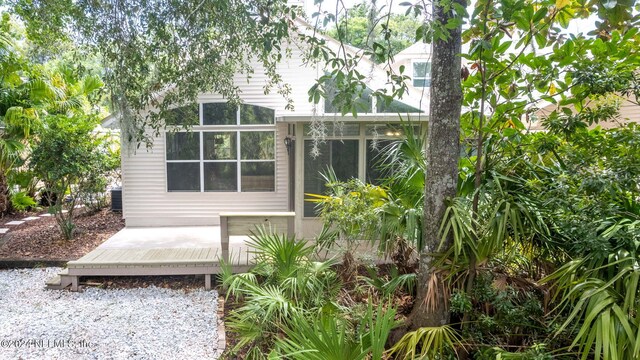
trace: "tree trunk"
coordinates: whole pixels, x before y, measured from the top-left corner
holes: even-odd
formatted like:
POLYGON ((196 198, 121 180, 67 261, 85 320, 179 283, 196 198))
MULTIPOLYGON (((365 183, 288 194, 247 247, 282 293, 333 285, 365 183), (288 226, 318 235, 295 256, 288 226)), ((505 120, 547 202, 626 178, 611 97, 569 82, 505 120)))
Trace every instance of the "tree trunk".
MULTIPOLYGON (((439 279, 434 278, 437 274, 434 265, 434 254, 441 242, 438 233, 447 205, 446 200, 455 197, 458 177, 458 162, 460 154, 460 121, 462 94, 461 87, 461 27, 449 30, 449 37, 446 41, 434 40, 432 48, 431 84, 429 122, 426 155, 427 165, 426 169, 423 242, 423 247, 420 251, 416 302, 410 318, 412 328, 443 325, 449 323, 449 314, 447 308, 448 297, 439 279), (437 288, 429 288, 437 284, 437 288)), ((442 24, 442 28, 455 15, 450 12, 446 14, 439 1, 433 1, 434 22, 442 24)), ((451 240, 447 239, 444 249, 450 246, 451 240)), ((460 0, 453 0, 464 7, 465 3, 460 0)))
POLYGON ((6 215, 9 209, 10 202, 9 195, 9 187, 6 175, 2 172, 0 172, 0 217, 6 215))

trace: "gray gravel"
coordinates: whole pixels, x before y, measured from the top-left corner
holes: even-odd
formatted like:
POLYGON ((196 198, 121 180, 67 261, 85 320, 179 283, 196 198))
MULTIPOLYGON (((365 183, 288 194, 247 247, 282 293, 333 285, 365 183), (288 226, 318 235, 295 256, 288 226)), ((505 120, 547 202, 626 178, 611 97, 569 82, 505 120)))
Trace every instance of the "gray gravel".
POLYGON ((187 292, 153 287, 134 289, 108 289, 88 288, 80 293, 44 289, 45 281, 59 272, 59 268, 0 270, 0 359, 208 359, 216 357, 217 295, 215 291, 196 290, 187 292))

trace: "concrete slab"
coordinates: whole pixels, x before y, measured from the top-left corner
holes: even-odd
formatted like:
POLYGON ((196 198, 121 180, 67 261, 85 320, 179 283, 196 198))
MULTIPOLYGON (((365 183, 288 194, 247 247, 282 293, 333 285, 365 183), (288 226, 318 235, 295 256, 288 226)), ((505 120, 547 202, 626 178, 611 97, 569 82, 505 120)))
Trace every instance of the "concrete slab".
POLYGON ((0 228, 0 234, 4 234, 8 232, 9 230, 9 228, 0 228))
POLYGON ((39 215, 41 217, 50 217, 54 215, 47 213, 39 215))
POLYGON ((24 218, 23 217, 22 221, 30 221, 34 220, 39 219, 39 217, 31 216, 30 217, 24 218))
POLYGON ((26 222, 24 221, 14 220, 16 221, 11 221, 6 223, 5 225, 10 225, 14 226, 16 225, 20 225, 26 222))

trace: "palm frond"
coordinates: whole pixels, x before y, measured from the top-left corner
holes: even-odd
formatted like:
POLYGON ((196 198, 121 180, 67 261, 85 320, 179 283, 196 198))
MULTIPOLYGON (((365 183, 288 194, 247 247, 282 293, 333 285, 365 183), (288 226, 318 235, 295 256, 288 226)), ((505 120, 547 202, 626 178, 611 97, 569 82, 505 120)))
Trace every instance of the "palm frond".
POLYGON ((293 237, 282 234, 275 234, 271 228, 267 228, 263 226, 258 226, 256 230, 251 232, 250 239, 247 244, 255 255, 254 263, 259 264, 269 264, 277 274, 283 277, 288 277, 293 276, 297 269, 299 269, 301 263, 307 262, 314 250, 305 240, 297 240, 293 237))
POLYGON ((100 89, 105 85, 102 80, 99 76, 95 75, 89 75, 84 77, 80 83, 81 86, 80 93, 84 95, 84 96, 88 96, 100 89))
POLYGON ((446 358, 446 355, 456 351, 456 348, 461 346, 461 339, 454 329, 448 325, 444 325, 439 327, 423 327, 406 334, 389 350, 390 354, 394 354, 401 359, 406 360, 430 358, 446 358))

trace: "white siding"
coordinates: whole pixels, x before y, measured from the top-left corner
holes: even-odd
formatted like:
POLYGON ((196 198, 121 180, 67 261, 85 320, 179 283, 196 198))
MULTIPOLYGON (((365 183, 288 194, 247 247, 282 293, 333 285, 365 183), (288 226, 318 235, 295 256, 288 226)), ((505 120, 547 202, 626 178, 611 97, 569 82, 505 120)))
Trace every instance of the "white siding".
POLYGON ((276 132, 276 187, 275 192, 172 192, 166 191, 165 141, 163 136, 154 139, 154 146, 151 150, 140 149, 134 154, 128 155, 123 151, 122 167, 123 171, 124 215, 127 226, 148 226, 215 225, 219 224, 218 213, 240 211, 288 211, 288 159, 283 140, 287 133, 287 124, 278 124, 276 132))
MULTIPOLYGON (((291 91, 289 97, 293 100, 294 110, 285 109, 288 101, 279 93, 277 88, 271 88, 268 94, 265 94, 265 86, 268 82, 268 78, 264 73, 262 65, 258 63, 254 63, 255 72, 248 81, 246 75, 241 74, 235 75, 235 82, 238 86, 241 92, 240 97, 244 103, 267 107, 276 110, 276 117, 295 115, 300 116, 308 116, 313 114, 313 106, 308 100, 308 91, 314 83, 317 78, 323 75, 323 72, 314 67, 304 65, 302 59, 302 53, 299 49, 292 47, 291 49, 292 53, 290 58, 284 60, 278 67, 277 73, 282 76, 283 82, 291 87, 291 91)), ((223 96, 216 94, 204 94, 199 97, 199 101, 204 102, 209 102, 224 101, 223 96)))

